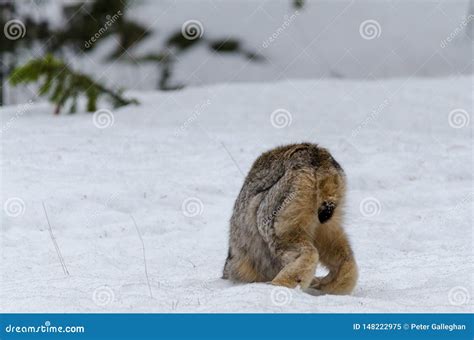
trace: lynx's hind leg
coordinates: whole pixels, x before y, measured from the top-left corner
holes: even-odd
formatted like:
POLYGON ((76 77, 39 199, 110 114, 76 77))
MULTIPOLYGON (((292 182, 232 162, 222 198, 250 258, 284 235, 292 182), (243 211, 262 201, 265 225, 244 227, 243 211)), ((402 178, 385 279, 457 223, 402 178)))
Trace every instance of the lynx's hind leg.
POLYGON ((260 282, 265 281, 264 277, 256 270, 255 266, 252 261, 248 256, 240 256, 239 258, 235 258, 227 261, 225 266, 223 278, 226 279, 232 278, 234 281, 247 282, 260 282), (228 274, 228 266, 232 266, 232 275, 228 274), (233 261, 232 265, 230 261, 233 261))

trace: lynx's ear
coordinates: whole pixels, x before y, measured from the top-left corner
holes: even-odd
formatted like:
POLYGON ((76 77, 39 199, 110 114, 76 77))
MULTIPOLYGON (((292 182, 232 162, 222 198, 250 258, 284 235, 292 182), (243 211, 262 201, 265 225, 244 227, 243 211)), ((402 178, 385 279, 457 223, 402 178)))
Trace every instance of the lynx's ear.
POLYGON ((336 204, 332 202, 324 202, 318 210, 318 218, 321 224, 322 224, 328 221, 332 216, 336 207, 336 204))

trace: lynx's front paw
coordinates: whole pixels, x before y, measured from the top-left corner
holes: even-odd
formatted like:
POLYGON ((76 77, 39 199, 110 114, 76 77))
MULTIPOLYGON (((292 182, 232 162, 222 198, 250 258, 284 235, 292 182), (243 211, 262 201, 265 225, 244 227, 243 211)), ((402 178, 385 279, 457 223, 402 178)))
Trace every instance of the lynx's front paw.
POLYGON ((295 288, 299 284, 296 280, 288 278, 281 278, 277 277, 271 281, 271 284, 279 286, 282 286, 290 288, 295 288))

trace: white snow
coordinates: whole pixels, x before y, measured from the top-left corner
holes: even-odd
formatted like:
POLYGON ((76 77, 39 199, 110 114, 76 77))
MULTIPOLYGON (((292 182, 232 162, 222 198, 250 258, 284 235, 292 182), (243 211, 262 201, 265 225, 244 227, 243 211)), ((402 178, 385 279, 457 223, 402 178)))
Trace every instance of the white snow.
POLYGON ((96 127, 90 114, 52 116, 49 104, 30 104, 0 108, 2 123, 2 201, 0 312, 473 312, 472 133, 472 76, 433 79, 407 78, 370 82, 342 80, 290 80, 272 84, 268 83, 216 85, 173 92, 129 93, 140 99, 141 105, 122 108, 113 112, 114 124, 102 130, 96 127), (360 281, 351 296, 311 295, 299 290, 286 290, 266 284, 236 284, 219 279, 227 251, 228 219, 245 174, 259 153, 278 145, 301 141, 312 141, 328 147, 347 172, 349 184, 345 227, 351 239, 360 270, 360 281), (281 128, 273 127, 270 116, 277 109, 288 110, 292 122, 281 128), (52 230, 69 276, 61 265, 42 206, 44 201, 52 230), (137 221, 138 233, 131 216, 137 221))

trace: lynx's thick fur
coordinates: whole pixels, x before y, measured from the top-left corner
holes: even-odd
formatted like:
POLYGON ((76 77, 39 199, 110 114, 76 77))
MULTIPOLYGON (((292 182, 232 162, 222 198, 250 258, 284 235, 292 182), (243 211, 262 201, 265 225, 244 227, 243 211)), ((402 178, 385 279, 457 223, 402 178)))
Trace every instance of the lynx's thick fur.
POLYGON ((224 269, 223 278, 244 282, 267 282, 293 288, 299 285, 303 288, 310 287, 334 294, 349 294, 356 284, 358 273, 352 250, 347 237, 341 226, 345 189, 345 176, 343 170, 326 149, 310 143, 303 143, 279 147, 263 154, 256 160, 247 176, 236 201, 230 223, 230 234, 228 255, 224 269), (314 277, 318 262, 329 268, 329 274, 322 278, 314 277))

